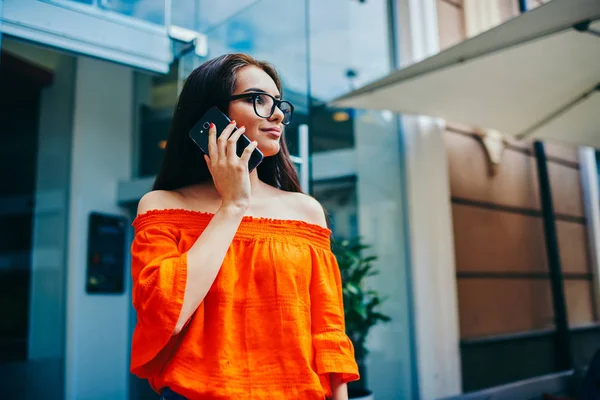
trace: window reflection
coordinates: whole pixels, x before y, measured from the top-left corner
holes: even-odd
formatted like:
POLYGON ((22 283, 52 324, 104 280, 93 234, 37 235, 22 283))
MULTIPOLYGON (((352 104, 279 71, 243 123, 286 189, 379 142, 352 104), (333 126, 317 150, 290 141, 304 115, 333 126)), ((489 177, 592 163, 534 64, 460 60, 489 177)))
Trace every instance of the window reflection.
MULTIPOLYGON (((304 2, 292 2, 284 8, 276 0, 236 0, 225 2, 217 2, 185 0, 180 3, 173 1, 172 20, 179 26, 196 29, 207 34, 209 54, 207 58, 213 58, 225 53, 236 52, 246 53, 258 59, 270 62, 277 68, 282 80, 284 100, 290 101, 295 106, 293 122, 285 128, 285 135, 291 155, 299 154, 299 125, 310 123, 308 115, 307 40, 304 2)), ((161 145, 168 135, 168 131, 177 94, 177 88, 192 69, 203 61, 196 58, 192 61, 187 56, 173 66, 168 76, 151 78, 141 73, 138 82, 138 95, 141 100, 139 128, 141 133, 139 176, 153 176, 158 170, 163 151, 161 145)))
POLYGON ((140 158, 139 175, 143 177, 157 174, 165 149, 174 109, 178 93, 179 75, 180 64, 177 62, 172 65, 168 74, 152 76, 141 74, 136 75, 136 84, 137 100, 139 104, 139 129, 142 137, 139 143, 140 158))
POLYGON ((320 152, 354 147, 355 123, 355 111, 350 109, 331 109, 326 106, 327 102, 351 90, 387 74, 390 68, 388 43, 387 8, 385 1, 356 2, 343 0, 333 0, 325 2, 318 0, 310 0, 310 16, 309 23, 311 92, 313 96, 313 106, 310 111, 313 118, 312 130, 313 152, 320 152))
MULTIPOLYGON (((232 18, 237 15, 244 12, 263 0, 231 0, 218 2, 205 0, 179 0, 172 1, 171 14, 171 24, 205 33, 225 26, 229 29, 236 30, 235 23, 232 22, 232 18)), ((238 51, 244 51, 242 48, 238 47, 238 51)))
MULTIPOLYGON (((162 26, 166 25, 166 0, 40 0, 63 5, 73 3, 85 4, 90 6, 88 9, 91 14, 97 15, 100 10, 114 12, 125 16, 130 17, 134 20, 139 20, 162 26)), ((78 11, 84 11, 86 7, 78 8, 78 11)), ((103 17, 110 17, 107 12, 103 17)), ((178 4, 185 0, 177 0, 178 4)), ((187 0, 192 2, 195 0, 187 0)))
POLYGON ((356 181, 355 177, 346 177, 315 183, 313 186, 313 195, 323 206, 327 210, 330 223, 334 238, 338 241, 355 238, 359 234, 357 221, 358 219, 357 194, 356 181))
POLYGON ((199 4, 199 0, 176 0, 175 2, 171 1, 171 24, 188 29, 199 31, 201 30, 199 4))
MULTIPOLYGON (((237 17, 243 16, 248 13, 252 13, 256 16, 259 9, 262 11, 262 18, 254 19, 257 22, 264 22, 268 18, 269 24, 273 22, 273 16, 279 12, 274 8, 282 8, 282 2, 275 3, 271 1, 263 0, 230 0, 226 1, 198 0, 198 22, 200 31, 207 33, 210 31, 228 26, 235 25, 236 21, 241 20, 237 17)), ((304 2, 294 2, 288 6, 292 9, 296 8, 296 3, 301 6, 304 2)))
POLYGON ((99 4, 101 8, 113 11, 124 15, 160 25, 165 25, 165 0, 99 0, 99 4))
POLYGON ((312 138, 313 152, 318 153, 327 151, 354 148, 355 143, 354 136, 354 117, 355 113, 353 109, 337 109, 328 107, 326 103, 314 98, 311 109, 311 117, 313 125, 313 136, 312 138))

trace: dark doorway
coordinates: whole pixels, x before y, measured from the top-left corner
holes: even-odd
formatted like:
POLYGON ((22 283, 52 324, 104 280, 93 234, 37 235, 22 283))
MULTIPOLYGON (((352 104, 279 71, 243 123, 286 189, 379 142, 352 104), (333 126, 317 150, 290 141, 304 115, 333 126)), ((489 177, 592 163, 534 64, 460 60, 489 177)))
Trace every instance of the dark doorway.
MULTIPOLYGON (((30 308, 32 269, 33 228, 35 203, 40 109, 41 94, 44 87, 52 84, 53 74, 8 53, 2 51, 0 62, 0 171, 2 171, 2 183, 0 187, 0 259, 0 370, 4 371, 2 375, 3 393, 10 398, 29 398, 32 391, 31 369, 29 364, 30 308)), ((54 398, 53 390, 48 390, 49 398, 54 398)))

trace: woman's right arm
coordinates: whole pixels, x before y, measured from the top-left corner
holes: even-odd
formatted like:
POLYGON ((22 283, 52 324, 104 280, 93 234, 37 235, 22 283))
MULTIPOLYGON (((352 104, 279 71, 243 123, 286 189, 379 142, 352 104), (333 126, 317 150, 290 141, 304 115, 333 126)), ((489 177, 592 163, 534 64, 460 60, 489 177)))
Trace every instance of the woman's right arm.
MULTIPOLYGON (((242 156, 238 157, 236 153, 236 142, 244 131, 243 127, 232 133, 234 125, 230 124, 217 139, 214 124, 209 130, 209 150, 210 158, 205 157, 216 188, 221 196, 222 204, 200 236, 187 252, 187 275, 183 305, 173 333, 174 336, 179 333, 204 299, 217 276, 227 252, 250 202, 250 183, 248 169, 248 161, 252 152, 256 147, 256 141, 249 145, 242 156)), ((138 215, 152 209, 166 208, 163 197, 167 193, 151 192, 142 199, 138 207, 138 215)))
MULTIPOLYGON (((204 230, 187 252, 187 275, 183 302, 173 335, 177 335, 194 313, 207 294, 219 271, 228 250, 245 212, 241 207, 223 205, 216 213, 204 230)), ((146 195, 140 202, 138 206, 138 216, 150 210, 165 208, 165 201, 161 199, 161 192, 150 192, 151 196, 146 195)))

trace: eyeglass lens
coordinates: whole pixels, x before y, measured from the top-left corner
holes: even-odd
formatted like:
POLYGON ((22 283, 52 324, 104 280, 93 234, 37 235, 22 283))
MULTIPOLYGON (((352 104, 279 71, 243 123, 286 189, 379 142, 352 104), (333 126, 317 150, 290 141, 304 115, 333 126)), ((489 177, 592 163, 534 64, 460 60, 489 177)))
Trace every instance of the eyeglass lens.
MULTIPOLYGON (((274 100, 271 96, 264 94, 259 94, 254 97, 254 104, 255 110, 258 115, 263 118, 270 118, 275 109, 274 104, 274 100)), ((283 124, 288 124, 291 120, 293 109, 290 103, 284 101, 279 104, 279 108, 284 115, 283 124)))

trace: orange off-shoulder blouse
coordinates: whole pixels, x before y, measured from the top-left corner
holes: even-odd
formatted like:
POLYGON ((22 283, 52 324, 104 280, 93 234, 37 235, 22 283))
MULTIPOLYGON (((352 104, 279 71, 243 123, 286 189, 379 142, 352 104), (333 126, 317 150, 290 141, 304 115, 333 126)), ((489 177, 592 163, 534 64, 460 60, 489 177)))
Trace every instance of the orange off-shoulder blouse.
POLYGON ((137 322, 132 341, 131 372, 142 378, 147 378, 156 392, 166 387, 190 399, 321 399, 331 395, 330 373, 340 374, 345 383, 359 378, 353 347, 345 332, 340 274, 336 260, 330 249, 330 229, 300 221, 244 217, 229 249, 216 279, 207 295, 180 334, 172 336, 183 304, 187 275, 187 252, 210 221, 214 214, 172 209, 151 211, 137 217, 134 222, 135 236, 132 247, 133 304, 137 313, 137 322))

